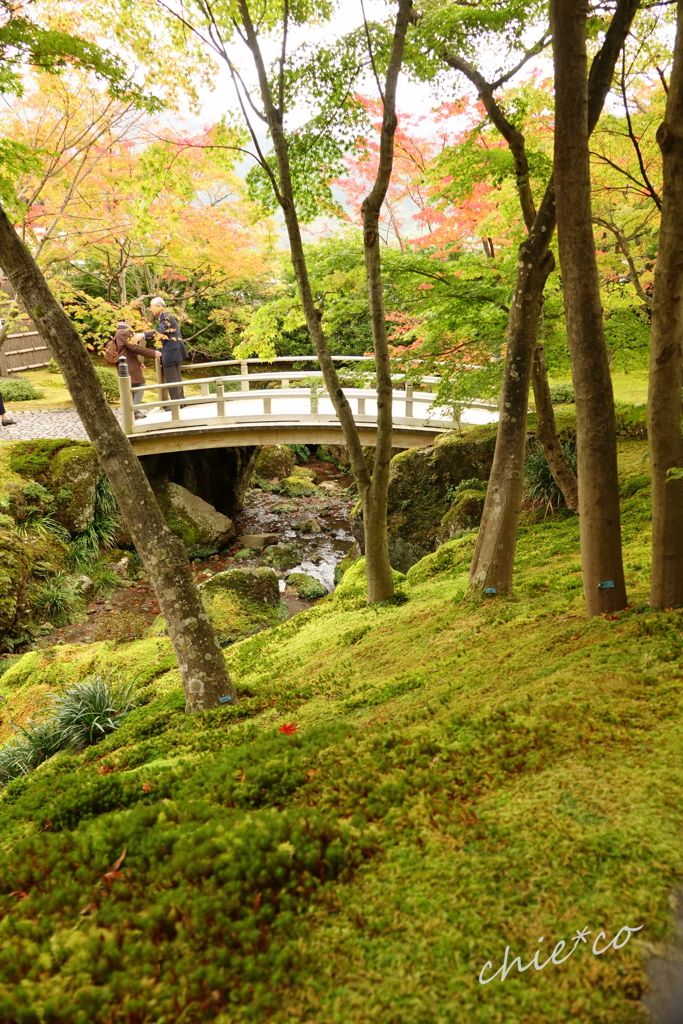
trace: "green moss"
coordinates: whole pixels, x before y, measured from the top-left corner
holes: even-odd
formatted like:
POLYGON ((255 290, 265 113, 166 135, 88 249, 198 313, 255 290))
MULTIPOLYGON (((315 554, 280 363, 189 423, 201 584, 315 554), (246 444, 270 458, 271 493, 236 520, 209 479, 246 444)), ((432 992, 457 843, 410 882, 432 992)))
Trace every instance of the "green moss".
POLYGON ((261 478, 266 480, 287 478, 292 472, 296 463, 296 454, 286 445, 269 445, 261 448, 257 456, 254 467, 254 474, 257 478, 261 478))
POLYGON ((289 497, 296 497, 311 496, 317 493, 317 486, 303 476, 291 476, 282 480, 279 486, 280 492, 289 497))
POLYGON ((292 573, 287 578, 287 585, 295 590, 298 596, 304 600, 311 601, 319 599, 327 595, 327 590, 320 582, 310 575, 303 573, 292 573))
MULTIPOLYGON (((360 557, 347 569, 341 581, 334 592, 334 600, 340 602, 367 602, 367 585, 366 562, 365 557, 360 557)), ((406 580, 405 575, 392 569, 392 576, 395 588, 406 580)))
POLYGON ((39 440, 24 441, 13 444, 9 462, 11 471, 25 477, 34 479, 41 483, 46 483, 52 458, 61 449, 78 445, 85 447, 90 447, 87 442, 75 442, 70 439, 43 439, 39 440))
MULTIPOLYGON (((237 705, 189 717, 173 670, 158 677, 159 695, 92 750, 8 786, 1 801, 0 984, 7 1020, 50 1018, 108 1024, 114 1006, 174 1020, 180 1004, 188 1024, 313 1021, 334 1024, 528 1021, 534 1024, 636 1024, 648 953, 672 933, 669 894, 683 883, 682 827, 683 743, 680 678, 683 655, 683 609, 655 612, 647 608, 649 489, 641 487, 622 501, 630 609, 612 617, 583 618, 577 518, 524 523, 519 535, 515 597, 478 603, 454 601, 471 557, 474 534, 445 544, 397 580, 411 598, 405 605, 366 606, 362 559, 348 569, 335 599, 226 648, 226 661, 240 695, 237 705), (547 950, 586 927, 590 942, 561 964, 482 987, 476 979, 486 960, 500 967, 506 946, 528 964, 543 938, 547 950), (596 959, 589 944, 602 929, 610 940, 623 925, 644 926, 637 939, 596 959), (126 847, 119 877, 102 880, 126 847)), ((25 695, 49 672, 65 678, 88 663, 87 647, 30 653, 0 678, 2 696, 25 695)), ((619 444, 622 481, 642 475, 643 442, 619 444)), ((168 640, 129 645, 130 664, 171 656, 168 640)), ((98 659, 126 658, 126 653, 96 644, 98 659)))
POLYGON ((299 563, 301 557, 294 544, 284 543, 269 546, 262 554, 262 560, 264 563, 282 571, 292 568, 299 563))

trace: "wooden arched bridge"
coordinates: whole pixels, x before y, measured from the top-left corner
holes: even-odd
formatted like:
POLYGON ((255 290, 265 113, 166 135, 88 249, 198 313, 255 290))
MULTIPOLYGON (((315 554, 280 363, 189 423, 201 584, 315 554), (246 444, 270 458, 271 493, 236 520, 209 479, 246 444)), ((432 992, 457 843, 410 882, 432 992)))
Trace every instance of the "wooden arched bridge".
MULTIPOLYGON (((163 381, 161 368, 157 361, 157 383, 132 389, 129 377, 119 377, 123 426, 137 455, 248 445, 283 444, 344 444, 343 432, 319 371, 268 370, 264 372, 249 372, 257 364, 263 365, 265 360, 252 359, 240 361, 230 360, 192 365, 192 371, 206 371, 207 376, 183 380, 187 397, 170 400, 167 384, 163 381), (133 394, 139 392, 152 393, 153 403, 144 402, 145 418, 134 419, 133 394), (216 375, 221 367, 239 367, 238 372, 216 375), (199 387, 201 394, 189 394, 190 386, 199 387)), ((393 446, 400 448, 419 447, 431 444, 437 435, 460 426, 446 409, 435 407, 433 390, 440 380, 436 377, 423 377, 418 386, 407 384, 393 391, 393 446)), ((373 446, 376 442, 377 391, 362 387, 344 387, 363 444, 373 446)), ((461 412, 461 422, 482 423, 496 421, 499 415, 493 403, 471 403, 461 412)), ((304 361, 317 362, 317 356, 295 356, 274 358, 266 366, 304 361)), ((373 357, 332 357, 340 363, 374 364, 373 357)))

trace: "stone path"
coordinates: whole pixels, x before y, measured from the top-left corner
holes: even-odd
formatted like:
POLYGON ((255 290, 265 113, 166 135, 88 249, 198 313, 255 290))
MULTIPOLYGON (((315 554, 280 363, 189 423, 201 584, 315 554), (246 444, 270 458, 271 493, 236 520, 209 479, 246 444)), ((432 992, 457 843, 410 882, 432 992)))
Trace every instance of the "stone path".
MULTIPOLYGON (((0 426, 0 440, 27 440, 47 438, 55 439, 68 438, 76 440, 88 440, 87 434, 77 413, 74 409, 59 410, 45 410, 17 411, 15 406, 10 412, 16 420, 16 425, 0 426)), ((112 410, 120 423, 122 422, 120 410, 112 410)))

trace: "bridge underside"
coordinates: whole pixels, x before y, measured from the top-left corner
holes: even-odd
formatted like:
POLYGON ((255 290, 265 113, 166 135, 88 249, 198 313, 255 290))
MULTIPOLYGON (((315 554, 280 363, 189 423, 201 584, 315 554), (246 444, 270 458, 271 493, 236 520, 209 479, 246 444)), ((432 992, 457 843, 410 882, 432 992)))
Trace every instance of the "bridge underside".
MULTIPOLYGON (((346 444, 340 425, 312 425, 307 423, 284 425, 263 423, 257 426, 253 424, 206 427, 191 427, 176 431, 166 429, 138 434, 128 437, 137 456, 174 452, 253 445, 292 444, 346 444)), ((437 437, 444 433, 443 428, 411 427, 394 424, 392 447, 401 448, 423 447, 432 444, 437 437)), ((371 446, 376 445, 376 427, 357 425, 362 445, 371 446)))

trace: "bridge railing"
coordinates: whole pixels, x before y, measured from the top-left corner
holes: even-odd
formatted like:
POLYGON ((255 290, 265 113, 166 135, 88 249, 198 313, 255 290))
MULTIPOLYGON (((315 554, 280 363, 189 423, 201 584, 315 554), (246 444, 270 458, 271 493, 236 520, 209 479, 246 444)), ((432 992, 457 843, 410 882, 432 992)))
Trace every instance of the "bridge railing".
MULTIPOLYGON (((157 383, 132 387, 129 376, 118 376, 124 431, 129 435, 204 425, 210 420, 214 425, 256 422, 280 421, 328 423, 337 418, 334 409, 320 411, 320 403, 331 404, 326 392, 315 383, 307 387, 291 387, 292 383, 314 379, 323 383, 321 371, 295 371, 255 373, 243 372, 245 363, 263 364, 263 360, 227 360, 193 365, 192 370, 228 366, 240 366, 239 374, 213 375, 203 378, 187 378, 178 382, 164 382, 157 359, 157 383), (133 395, 156 391, 158 402, 144 405, 144 412, 149 413, 160 407, 171 413, 170 419, 141 422, 135 422, 133 395), (201 395, 171 399, 169 393, 171 389, 189 385, 200 386, 201 395), (260 407, 246 413, 243 406, 239 415, 231 415, 230 405, 237 402, 260 407), (279 388, 249 390, 250 383, 279 383, 279 388), (197 409, 198 416, 180 416, 180 408, 197 409), (273 401, 281 407, 273 413, 273 401), (215 406, 215 410, 207 410, 206 406, 215 406)), ((401 390, 394 390, 394 402, 403 403, 403 416, 394 415, 395 426, 428 426, 441 429, 450 429, 458 424, 453 419, 435 418, 428 415, 435 396, 431 391, 418 391, 413 383, 406 383, 401 390)), ((377 415, 366 411, 368 403, 376 402, 377 394, 375 389, 343 387, 344 395, 351 401, 357 422, 374 423, 377 415)), ((272 362, 294 362, 318 359, 312 356, 276 357, 272 362)), ((331 357, 340 362, 375 362, 373 357, 345 357, 331 357)), ((437 384, 440 377, 423 377, 421 384, 437 384)), ((481 403, 481 408, 489 408, 488 403, 481 403)))

